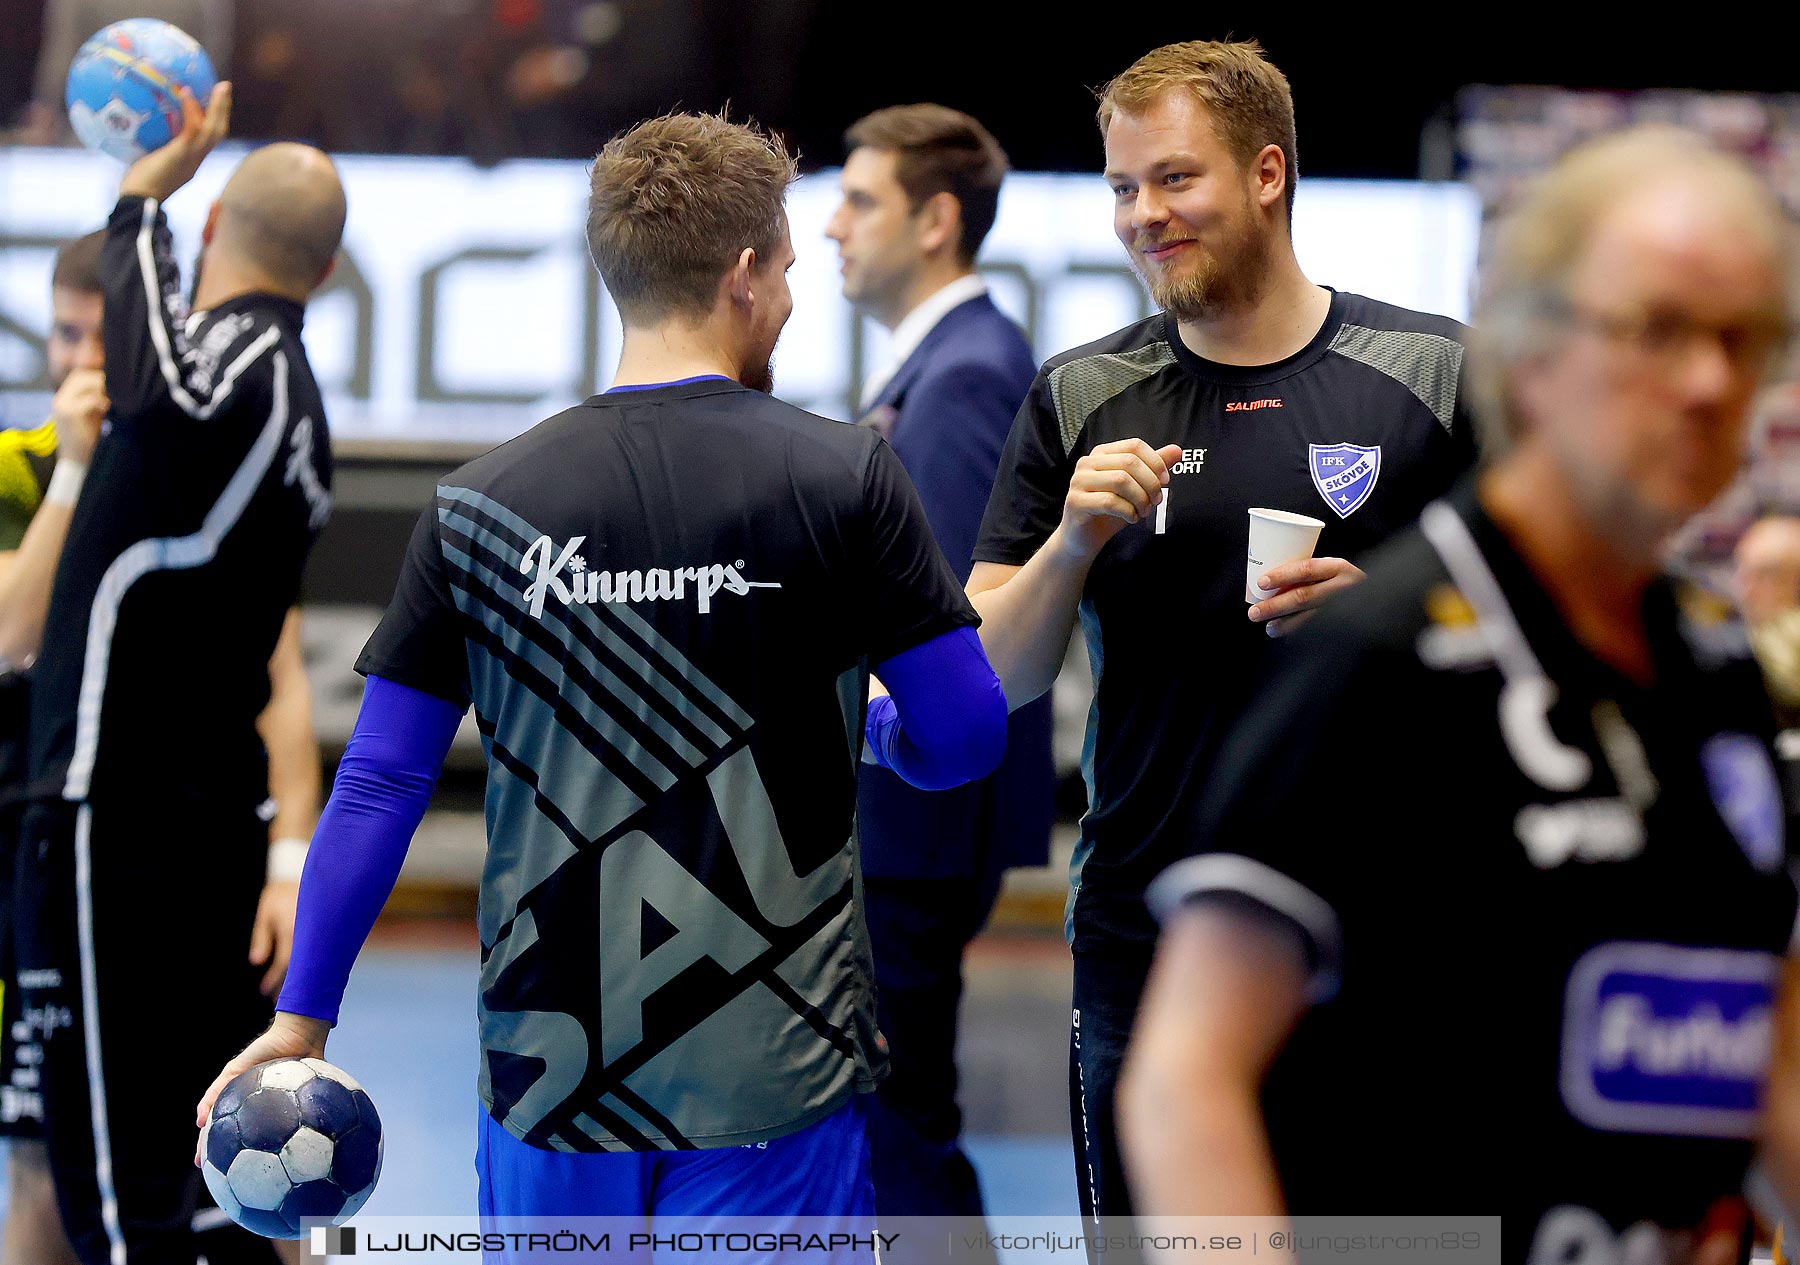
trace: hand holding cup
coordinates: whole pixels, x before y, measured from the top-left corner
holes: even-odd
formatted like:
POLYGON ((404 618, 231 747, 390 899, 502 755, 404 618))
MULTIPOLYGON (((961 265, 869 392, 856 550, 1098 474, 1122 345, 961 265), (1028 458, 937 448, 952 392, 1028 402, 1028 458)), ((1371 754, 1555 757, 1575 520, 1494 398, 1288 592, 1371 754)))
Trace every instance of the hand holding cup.
POLYGON ((1319 520, 1278 510, 1250 509, 1250 536, 1246 577, 1246 601, 1252 603, 1248 613, 1251 621, 1265 624, 1269 636, 1279 636, 1294 630, 1328 596, 1361 581, 1365 573, 1345 559, 1334 557, 1317 558, 1311 557, 1324 524, 1319 520))

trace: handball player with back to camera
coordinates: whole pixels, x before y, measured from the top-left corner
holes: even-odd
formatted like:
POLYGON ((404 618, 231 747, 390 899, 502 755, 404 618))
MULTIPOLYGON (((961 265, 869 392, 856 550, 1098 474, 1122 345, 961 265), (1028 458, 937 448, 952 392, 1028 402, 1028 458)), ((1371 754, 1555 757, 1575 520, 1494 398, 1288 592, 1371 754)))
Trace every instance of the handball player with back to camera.
POLYGON ((918 786, 946 788, 987 774, 1005 748, 1006 702, 973 628, 977 621, 896 456, 874 431, 821 420, 771 398, 773 350, 793 305, 785 275, 794 258, 784 205, 794 160, 763 132, 712 116, 672 115, 644 123, 608 143, 594 165, 588 244, 627 331, 615 386, 445 477, 416 529, 390 608, 358 664, 369 686, 303 876, 292 969, 271 1028, 228 1064, 198 1106, 201 1121, 231 1076, 271 1057, 321 1055, 355 958, 392 886, 463 713, 473 705, 488 761, 489 858, 481 898, 479 1210, 483 1216, 838 1217, 874 1226, 863 1096, 886 1074, 857 887, 855 780, 861 749, 918 786), (870 664, 891 692, 864 706, 870 664))

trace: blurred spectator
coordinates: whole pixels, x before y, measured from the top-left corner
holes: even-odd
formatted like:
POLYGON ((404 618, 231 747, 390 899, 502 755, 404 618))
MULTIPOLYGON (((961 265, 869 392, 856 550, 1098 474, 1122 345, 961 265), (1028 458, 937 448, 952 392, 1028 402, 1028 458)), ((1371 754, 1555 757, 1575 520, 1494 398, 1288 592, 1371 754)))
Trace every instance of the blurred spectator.
POLYGON ((495 0, 495 23, 522 45, 504 73, 504 93, 513 110, 521 153, 548 155, 592 154, 609 136, 642 118, 678 109, 713 109, 721 105, 713 65, 713 37, 702 0, 495 0))
POLYGON ((1800 517, 1773 515, 1758 520, 1745 532, 1735 551, 1734 585, 1741 610, 1749 630, 1752 647, 1784 726, 1792 727, 1800 717, 1800 517))
POLYGON ((243 51, 234 77, 233 128, 246 136, 304 139, 336 149, 353 147, 357 114, 373 113, 369 102, 352 92, 347 60, 341 50, 356 45, 354 38, 322 43, 317 31, 309 29, 297 3, 243 4, 238 33, 243 51))
MULTIPOLYGON (((713 35, 714 71, 721 103, 728 100, 735 109, 772 127, 799 126, 795 116, 807 46, 814 38, 821 12, 820 0, 703 0, 706 28, 713 35)), ((915 79, 905 99, 930 99, 915 79)), ((865 51, 861 36, 854 46, 857 56, 865 51)), ((833 112, 845 111, 843 102, 833 102, 833 112)), ((819 157, 830 156, 834 151, 822 146, 819 157)))
POLYGON ((35 87, 12 139, 24 144, 57 144, 71 139, 62 101, 67 68, 81 42, 106 24, 125 17, 154 16, 173 22, 205 44, 221 76, 235 81, 234 132, 245 139, 302 139, 336 152, 388 152, 461 155, 486 164, 508 157, 590 157, 607 138, 643 118, 675 110, 732 109, 780 129, 794 102, 802 49, 820 6, 816 0, 342 0, 47 0, 35 87))
POLYGON ((483 11, 490 0, 390 0, 373 4, 360 0, 238 0, 240 58, 234 81, 233 131, 244 138, 303 140, 336 152, 390 152, 400 148, 406 114, 400 100, 406 65, 422 46, 435 46, 444 31, 463 31, 471 14, 483 11))
POLYGON ((1761 519, 1751 526, 1738 544, 1735 555, 1737 592, 1741 609, 1747 621, 1754 625, 1768 622, 1786 611, 1800 608, 1800 517, 1772 515, 1761 519))
POLYGON ((511 113, 501 94, 499 81, 505 65, 520 45, 519 27, 535 13, 535 3, 525 0, 452 0, 444 8, 439 25, 409 42, 392 81, 399 107, 393 148, 408 154, 454 153, 487 165, 520 152, 519 138, 511 124, 511 113))
POLYGON ((6 6, 6 20, 0 23, 0 142, 10 136, 11 129, 23 116, 32 99, 41 41, 44 0, 14 0, 6 6))
POLYGON ((69 65, 82 44, 103 27, 128 18, 156 17, 172 23, 197 39, 206 49, 221 79, 229 77, 234 29, 232 0, 49 0, 44 10, 43 33, 34 92, 14 139, 26 144, 54 144, 67 142, 71 136, 64 105, 64 91, 69 65))

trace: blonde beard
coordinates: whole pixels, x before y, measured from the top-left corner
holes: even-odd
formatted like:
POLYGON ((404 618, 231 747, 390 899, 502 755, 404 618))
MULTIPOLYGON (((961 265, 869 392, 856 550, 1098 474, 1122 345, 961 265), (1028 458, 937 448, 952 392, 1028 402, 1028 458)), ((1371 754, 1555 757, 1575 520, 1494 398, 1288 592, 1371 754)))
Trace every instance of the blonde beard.
POLYGON ((1184 277, 1159 279, 1145 278, 1153 302, 1178 320, 1192 320, 1211 315, 1222 306, 1221 270, 1217 258, 1209 257, 1184 277))
POLYGON ((1269 242, 1252 230, 1238 240, 1228 262, 1210 253, 1186 274, 1178 277, 1154 277, 1145 271, 1141 273, 1154 302, 1178 321, 1201 320, 1231 309, 1252 307, 1262 295, 1268 274, 1267 264, 1271 253, 1269 242))

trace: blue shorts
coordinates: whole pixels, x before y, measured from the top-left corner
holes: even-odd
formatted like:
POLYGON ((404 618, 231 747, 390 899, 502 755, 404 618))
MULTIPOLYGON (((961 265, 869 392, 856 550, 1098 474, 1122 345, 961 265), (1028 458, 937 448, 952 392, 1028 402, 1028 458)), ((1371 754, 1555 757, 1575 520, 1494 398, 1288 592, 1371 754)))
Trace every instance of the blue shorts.
MULTIPOLYGON (((647 1225, 655 1217, 658 1232, 741 1231, 752 1225, 759 1234, 872 1234, 876 1226, 864 1100, 860 1093, 827 1117, 793 1133, 763 1142, 698 1150, 588 1153, 550 1151, 530 1146, 511 1135, 483 1109, 480 1114, 476 1160, 479 1210, 484 1223, 505 1218, 614 1218, 613 1242, 618 1247, 622 1228, 647 1225)), ((873 1262, 873 1253, 849 1249, 838 1254, 806 1253, 811 1262, 873 1262)))

